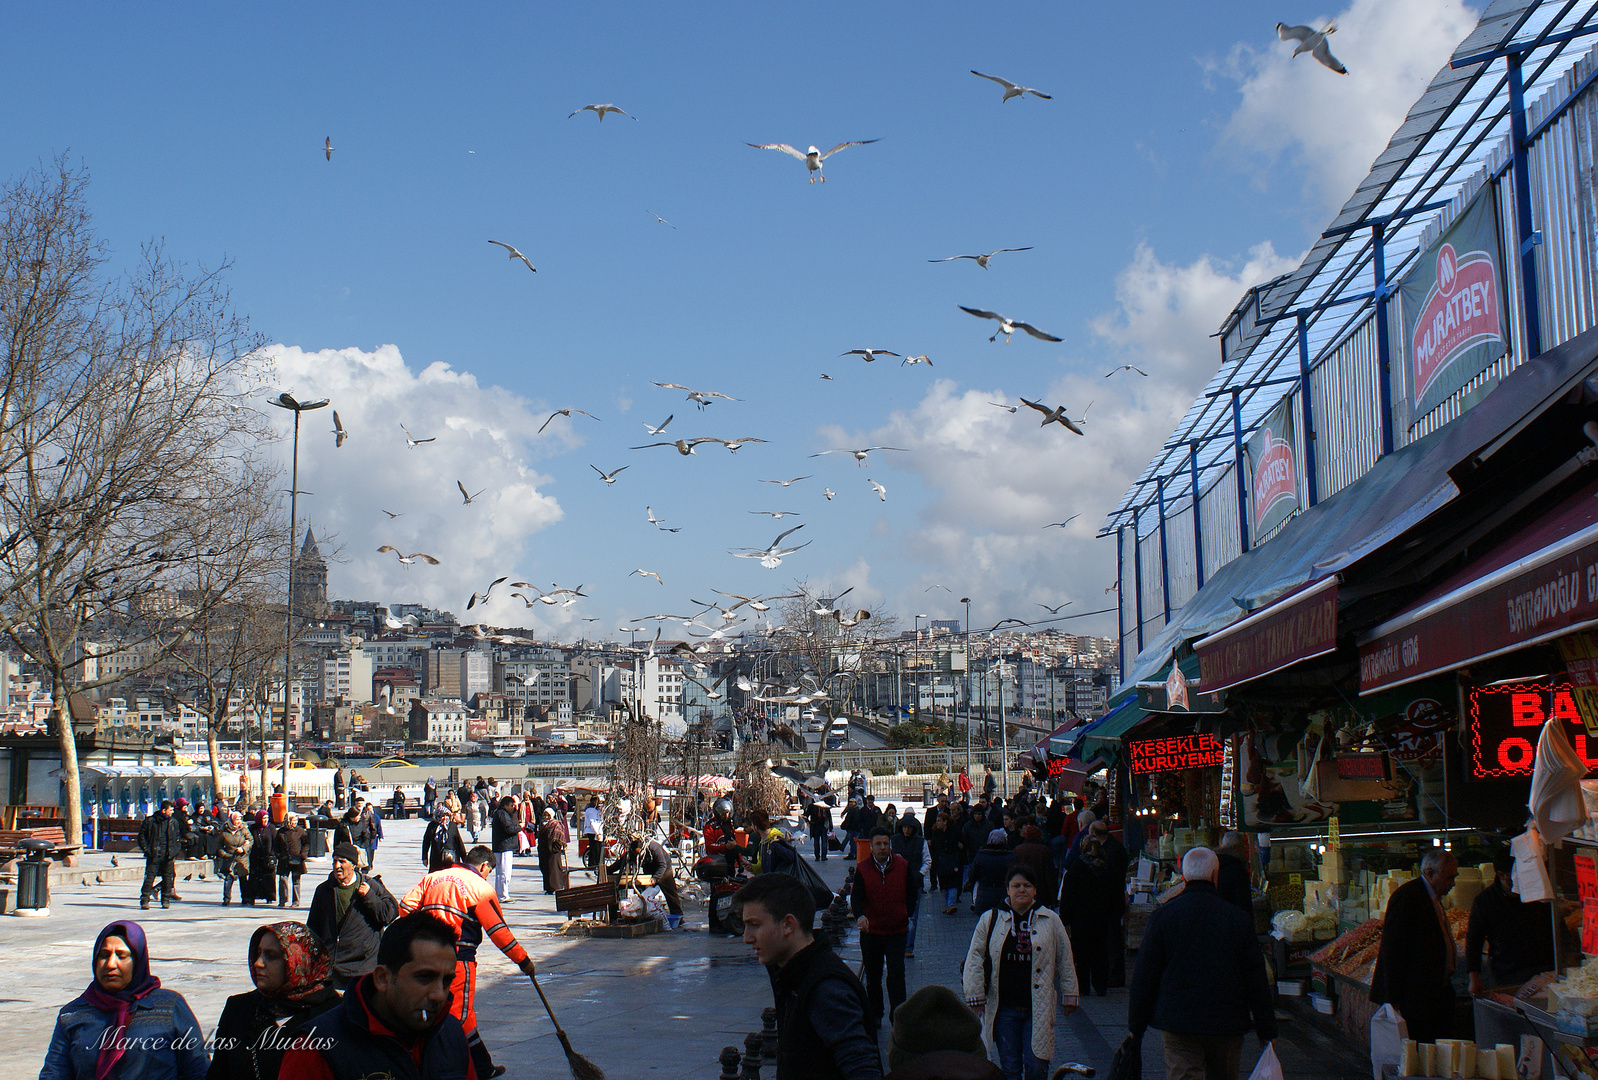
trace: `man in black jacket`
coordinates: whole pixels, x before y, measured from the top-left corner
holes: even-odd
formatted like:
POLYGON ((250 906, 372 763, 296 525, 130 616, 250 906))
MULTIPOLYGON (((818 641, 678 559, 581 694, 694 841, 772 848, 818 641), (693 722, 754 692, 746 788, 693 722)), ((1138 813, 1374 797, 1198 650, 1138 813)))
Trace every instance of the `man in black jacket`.
POLYGON ((1518 986, 1537 974, 1555 968, 1550 907, 1549 901, 1523 902, 1515 892, 1512 877, 1515 858, 1510 848, 1505 848, 1494 858, 1495 880, 1478 894, 1470 909, 1465 951, 1471 996, 1480 998, 1489 988, 1518 986), (1483 980, 1483 946, 1489 949, 1489 980, 1483 980))
POLYGON ((1380 949, 1373 974, 1370 998, 1374 1004, 1391 1003, 1404 1018, 1411 1038, 1421 1043, 1449 1037, 1454 1026, 1455 996, 1450 982, 1456 965, 1456 947, 1439 900, 1453 887, 1458 868, 1454 857, 1440 848, 1434 848, 1423 857, 1419 876, 1393 892, 1387 906, 1380 949))
POLYGON ((772 983, 778 1030, 776 1080, 880 1080, 882 1072, 875 1031, 866 1025, 867 1002, 864 987, 825 941, 813 935, 814 901, 808 889, 791 875, 777 873, 754 876, 734 897, 745 927, 743 940, 754 948, 758 960, 766 966, 772 983))
POLYGON ((1247 838, 1242 832, 1230 831, 1223 835, 1217 851, 1220 866, 1217 888, 1222 898, 1236 905, 1253 916, 1252 892, 1247 838))
POLYGON ((173 803, 164 799, 157 810, 148 816, 141 825, 138 836, 138 844, 146 859, 145 875, 140 893, 140 909, 149 909, 151 893, 159 882, 162 908, 170 908, 172 900, 178 898, 175 889, 175 860, 183 855, 183 842, 178 823, 173 816, 173 803))
POLYGON ((1130 990, 1127 1030, 1138 1039, 1150 1025, 1162 1031, 1167 1072, 1170 1077, 1202 1075, 1208 1080, 1236 1080, 1243 1036, 1253 1025, 1262 1044, 1272 1042, 1277 1034, 1272 996, 1251 918, 1220 897, 1215 885, 1220 867, 1215 852, 1203 847, 1191 849, 1182 860, 1184 887, 1180 894, 1159 907, 1148 920, 1130 990))
POLYGON ((806 811, 807 826, 813 841, 813 857, 815 861, 827 861, 832 828, 832 808, 819 799, 813 799, 806 811))
POLYGON ((359 868, 360 852, 352 844, 344 843, 335 848, 332 873, 316 888, 307 917, 308 928, 332 955, 331 984, 341 990, 377 966, 379 945, 383 929, 398 916, 398 903, 379 877, 362 874, 359 868))
POLYGON ((628 874, 650 876, 660 888, 666 902, 668 913, 681 916, 683 912, 680 895, 675 880, 671 853, 656 840, 634 834, 629 842, 628 849, 613 863, 607 868, 608 874, 614 877, 628 874))

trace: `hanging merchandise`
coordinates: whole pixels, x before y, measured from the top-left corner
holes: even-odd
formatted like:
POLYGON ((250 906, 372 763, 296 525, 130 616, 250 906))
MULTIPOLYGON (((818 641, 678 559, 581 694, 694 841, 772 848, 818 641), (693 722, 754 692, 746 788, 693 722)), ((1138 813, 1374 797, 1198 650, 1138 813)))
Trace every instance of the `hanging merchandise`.
POLYGON ((1527 831, 1511 840, 1511 850, 1515 857, 1513 876, 1514 890, 1523 904, 1553 898, 1553 888, 1546 869, 1545 844, 1535 825, 1530 825, 1527 831))
POLYGON ((1538 742, 1528 805, 1537 828, 1544 840, 1560 840, 1588 821, 1580 783, 1589 771, 1562 733, 1558 720, 1544 723, 1538 742))

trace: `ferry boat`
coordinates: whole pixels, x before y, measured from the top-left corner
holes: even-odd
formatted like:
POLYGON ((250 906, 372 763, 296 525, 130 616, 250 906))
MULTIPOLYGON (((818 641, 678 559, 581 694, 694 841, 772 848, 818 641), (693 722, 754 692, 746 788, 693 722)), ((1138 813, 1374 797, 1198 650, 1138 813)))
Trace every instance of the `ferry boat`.
POLYGON ((526 742, 524 736, 493 736, 487 740, 486 745, 479 743, 496 757, 523 757, 526 752, 526 742))

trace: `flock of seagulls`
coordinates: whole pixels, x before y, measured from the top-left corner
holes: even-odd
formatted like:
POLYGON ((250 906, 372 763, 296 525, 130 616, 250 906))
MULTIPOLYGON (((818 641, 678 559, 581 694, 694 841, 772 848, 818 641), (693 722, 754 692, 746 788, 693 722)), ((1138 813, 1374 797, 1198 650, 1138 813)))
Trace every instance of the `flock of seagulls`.
MULTIPOLYGON (((762 597, 712 590, 731 603, 691 601, 703 610, 692 616, 661 614, 642 617, 633 622, 678 620, 707 633, 690 635, 706 642, 699 646, 678 645, 673 649, 694 657, 742 624, 742 607, 764 615, 775 601, 800 598, 803 594, 762 597), (724 624, 717 628, 699 621, 715 610, 724 624)), ((1327 39, 1337 28, 1335 21, 1319 29, 1277 23, 1278 38, 1295 43, 1293 57, 1306 53, 1334 72, 1347 75, 1347 68, 1330 52, 1327 39)), ((746 143, 753 149, 777 151, 804 163, 809 183, 825 183, 824 162, 844 149, 880 142, 877 138, 839 142, 824 152, 812 144, 802 151, 787 143, 746 143)), ((1043 342, 1060 343, 1063 339, 1028 322, 992 310, 958 305, 967 315, 998 323, 989 343, 1003 336, 1007 345, 1018 331, 1043 342)), ((760 701, 816 701, 827 696, 824 686, 754 683, 739 675, 737 685, 760 701)), ((801 523, 783 531, 766 547, 728 548, 733 557, 757 560, 771 570, 812 542, 783 544, 805 526, 801 523)), ((1073 419, 1066 407, 1020 397, 1019 404, 989 402, 1014 416, 1022 406, 1041 415, 1040 428, 1054 423, 1081 437, 1087 411, 1073 419)), ((673 448, 683 457, 695 457, 698 446, 717 443, 733 454, 745 445, 766 443, 765 438, 699 436, 646 443, 629 449, 673 448)), ((536 604, 569 607, 587 596, 582 587, 541 590, 524 581, 510 584, 511 594, 529 608, 536 604)), ((858 356, 866 363, 893 357, 903 366, 934 365, 930 356, 877 348, 853 348, 840 353, 840 357, 858 356)), ((864 608, 845 613, 836 606, 843 596, 816 601, 814 616, 835 619, 840 627, 853 627, 871 618, 864 608)), ((928 259, 931 264, 970 261, 986 272, 995 256, 1032 251, 1032 244, 928 259)), ((717 401, 739 402, 739 397, 671 382, 656 382, 656 387, 680 391, 702 412, 717 401)), ((1054 99, 1050 93, 972 69, 970 74, 1003 87, 1002 105, 1014 98, 1054 99)), ((871 453, 906 453, 906 448, 875 445, 857 448, 838 447, 811 454, 811 458, 848 453, 862 469, 871 453)), ((386 543, 376 551, 394 556, 401 565, 440 565, 440 559, 424 551, 407 552, 386 543)), ((594 103, 572 110, 567 119, 592 112, 600 124, 611 113, 637 122, 638 118, 613 103, 594 103)), ((487 603, 509 577, 502 574, 468 599, 467 611, 487 603)), ((503 249, 510 261, 520 261, 534 275, 538 271, 531 258, 509 242, 491 239, 487 242, 503 249)), ((536 431, 541 435, 556 418, 577 415, 599 422, 599 416, 578 407, 554 409, 536 431)), ((351 436, 336 410, 332 413, 335 448, 341 448, 351 436)), ((591 464, 601 482, 612 487, 629 465, 606 470, 591 464)), ((409 451, 437 441, 437 436, 417 437, 400 424, 409 451)), ((646 521, 657 530, 677 534, 681 527, 669 526, 646 505, 646 521)), ((459 480, 455 482, 465 508, 473 505, 487 490, 472 492, 459 480)), ((748 510, 749 514, 778 520, 801 514, 793 510, 748 510)), ((1149 373, 1132 364, 1119 364, 1104 375, 1105 379, 1124 372, 1147 378, 1149 373)), ((787 488, 813 478, 807 474, 784 479, 764 479, 759 482, 787 488)), ((672 413, 657 425, 643 423, 649 436, 662 436, 676 417, 672 413)), ((662 574, 639 567, 629 573, 665 584, 662 574)), ((887 502, 887 486, 865 478, 880 502, 887 502)), ((335 149, 328 135, 321 150, 330 164, 335 149)), ((1080 515, 1074 514, 1043 528, 1065 528, 1080 515)), ((1036 604, 1055 617, 1070 601, 1058 605, 1036 604)), ((391 630, 414 624, 414 616, 403 620, 389 619, 391 630)), ((675 230, 678 226, 652 211, 645 211, 657 222, 675 230)), ((483 638, 498 640, 478 626, 467 628, 483 638)), ((838 493, 824 486, 821 495, 830 503, 838 493)), ((726 677, 706 689, 714 699, 726 677)), ((383 509, 390 522, 406 515, 383 509)), ((637 627, 620 627, 621 632, 636 633, 637 627)), ((833 381, 832 374, 822 373, 821 380, 833 381)))

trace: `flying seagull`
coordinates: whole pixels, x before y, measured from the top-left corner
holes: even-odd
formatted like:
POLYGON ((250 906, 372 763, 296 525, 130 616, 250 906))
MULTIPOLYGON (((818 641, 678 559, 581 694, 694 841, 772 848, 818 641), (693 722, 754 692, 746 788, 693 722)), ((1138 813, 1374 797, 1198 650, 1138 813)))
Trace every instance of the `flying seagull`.
POLYGON ((923 363, 930 367, 934 365, 927 355, 922 354, 920 355, 906 357, 901 361, 901 366, 921 364, 923 363))
POLYGON ((655 218, 658 222, 669 226, 675 230, 676 226, 662 217, 650 211, 645 211, 655 218))
POLYGON ((758 481, 770 484, 776 484, 785 488, 789 485, 811 477, 807 475, 786 480, 764 480, 758 481))
POLYGON ((596 420, 600 419, 583 410, 574 408, 565 408, 555 410, 544 422, 538 430, 540 434, 556 416, 565 416, 569 418, 571 414, 575 412, 596 420))
POLYGON ((749 511, 748 513, 756 515, 766 515, 778 520, 785 516, 799 516, 799 512, 787 511, 749 511))
POLYGON ((508 257, 512 260, 520 259, 531 271, 536 273, 536 269, 527 257, 516 248, 509 244, 495 240, 489 240, 488 242, 506 249, 509 254, 508 257))
POLYGON ((1147 373, 1134 365, 1124 364, 1113 369, 1106 374, 1105 378, 1109 378, 1120 371, 1131 371, 1140 376, 1147 377, 1147 373))
POLYGON ((832 381, 834 377, 829 374, 823 373, 820 375, 820 379, 826 381, 832 381))
POLYGON ((1039 603, 1036 605, 1047 611, 1052 615, 1057 615, 1065 606, 1069 606, 1073 602, 1068 601, 1063 604, 1051 607, 1045 604, 1039 603))
POLYGON ((331 432, 335 435, 335 442, 336 448, 341 448, 348 435, 347 431, 342 424, 336 408, 332 413, 335 425, 331 432))
POLYGON ((795 552, 808 544, 809 542, 785 549, 780 546, 784 539, 805 526, 799 525, 782 533, 765 549, 757 549, 747 548, 728 551, 736 557, 760 559, 763 567, 770 569, 780 565, 782 558, 795 552))
POLYGON ((839 452, 851 454, 857 460, 857 467, 863 466, 869 453, 876 450, 903 452, 909 452, 902 448, 898 448, 883 446, 874 446, 860 449, 842 448, 837 448, 815 454, 808 455, 813 458, 839 452))
POLYGON ((886 490, 884 486, 877 482, 868 478, 868 482, 877 494, 882 502, 886 502, 886 490))
POLYGON ((1276 27, 1279 38, 1284 41, 1294 40, 1298 42, 1293 54, 1294 58, 1303 53, 1308 52, 1325 67, 1339 74, 1348 74, 1347 68, 1330 53, 1327 41, 1328 36, 1337 30, 1335 19, 1318 32, 1305 25, 1291 26, 1279 22, 1276 27))
POLYGON ((824 488, 823 493, 827 501, 831 501, 835 494, 830 488, 824 488))
POLYGON ((1046 426, 1051 423, 1058 423, 1079 436, 1086 434, 1078 425, 1085 419, 1085 411, 1083 420, 1073 421, 1066 414, 1064 406, 1058 406, 1052 409, 1038 402, 1031 401, 1024 398, 1020 399, 1024 405, 1042 414, 1044 418, 1039 426, 1046 426))
POLYGON ((1043 332, 1027 323, 1009 318, 1001 314, 981 309, 975 309, 959 305, 960 309, 976 317, 999 321, 1000 327, 989 340, 994 342, 999 334, 1005 334, 1007 344, 1015 331, 1021 330, 1037 339, 1053 342, 1061 342, 1061 338, 1043 332))
POLYGON ((324 151, 327 161, 331 162, 331 156, 335 149, 331 143, 330 135, 324 139, 324 151))
POLYGON ((740 400, 718 392, 700 391, 680 384, 658 383, 653 384, 663 388, 683 390, 688 394, 688 400, 692 401, 701 409, 714 402, 709 399, 718 398, 731 401, 740 400))
POLYGON ((1079 514, 1074 514, 1063 521, 1059 522, 1050 523, 1044 526, 1044 528, 1053 527, 1064 527, 1081 515, 1079 514))
POLYGON ((820 152, 816 146, 810 145, 806 152, 801 152, 787 144, 746 144, 754 148, 777 150, 804 162, 810 175, 810 182, 815 183, 818 179, 825 183, 825 176, 821 175, 822 165, 825 159, 847 147, 872 144, 879 139, 858 141, 849 141, 838 144, 824 153, 820 152))
POLYGON ((436 441, 436 437, 431 437, 423 439, 417 439, 413 437, 403 423, 400 425, 406 437, 408 448, 414 448, 421 444, 436 441))
POLYGON ((667 417, 659 426, 652 426, 645 422, 644 425, 649 435, 658 435, 662 433, 674 418, 674 414, 667 417))
POLYGON ((658 527, 662 526, 664 523, 663 519, 658 519, 653 515, 651 506, 646 505, 646 516, 649 523, 658 527))
POLYGON ((609 103, 602 104, 591 104, 583 106, 569 115, 568 120, 584 111, 595 111, 601 124, 606 113, 616 113, 637 121, 637 117, 632 117, 623 110, 609 103))
POLYGON ((867 363, 872 362, 879 356, 887 356, 898 357, 902 355, 889 350, 868 348, 866 349, 855 349, 849 350, 839 356, 857 355, 862 356, 867 363))
POLYGON ((464 500, 463 505, 471 505, 473 501, 486 491, 486 488, 474 494, 469 494, 467 490, 458 479, 457 486, 464 500))
POLYGON ((629 466, 623 466, 618 468, 607 474, 596 466, 590 466, 597 472, 598 472, 602 480, 608 485, 614 484, 620 471, 624 471, 629 466))
POLYGON ((402 565, 411 565, 419 560, 432 565, 439 565, 439 560, 432 556, 422 552, 404 554, 394 547, 389 545, 383 545, 376 550, 380 553, 394 553, 402 565))
POLYGON ((1013 415, 1018 411, 1018 406, 1014 406, 1002 403, 989 402, 989 404, 1002 409, 1013 415))
POLYGON ((964 254, 938 259, 928 260, 929 263, 937 263, 967 259, 974 261, 983 269, 987 269, 989 261, 994 254, 1009 252, 1018 252, 1032 250, 1031 246, 1025 247, 996 249, 984 254, 964 254))
POLYGON ((385 509, 380 508, 381 512, 385 513, 391 521, 392 520, 405 515, 402 513, 396 513, 388 511, 385 509))
POLYGON ((663 586, 663 580, 659 574, 655 572, 645 570, 640 568, 631 572, 628 576, 639 576, 652 577, 663 586))
POLYGON ((751 437, 745 437, 731 440, 711 437, 703 440, 709 442, 716 442, 725 446, 729 451, 734 453, 744 445, 750 443, 764 443, 768 440, 751 437))
POLYGON ((682 456, 696 456, 695 447, 706 442, 717 441, 709 438, 696 438, 689 440, 680 439, 670 442, 660 442, 629 448, 633 450, 658 447, 675 447, 682 456))
POLYGON ((508 579, 508 576, 501 576, 493 581, 481 594, 474 592, 471 597, 467 606, 467 610, 471 610, 480 601, 486 604, 491 597, 494 588, 508 579))
POLYGON ((1002 85, 1005 89, 1001 104, 1013 98, 1022 96, 1029 93, 1039 98, 1052 101, 1052 96, 1032 88, 1022 86, 999 77, 983 74, 972 69, 970 73, 1002 85))

